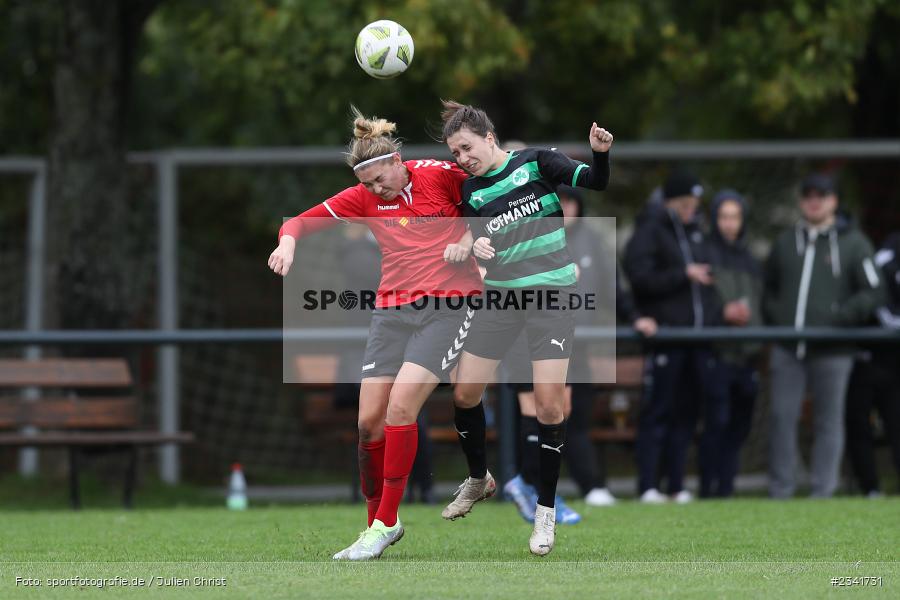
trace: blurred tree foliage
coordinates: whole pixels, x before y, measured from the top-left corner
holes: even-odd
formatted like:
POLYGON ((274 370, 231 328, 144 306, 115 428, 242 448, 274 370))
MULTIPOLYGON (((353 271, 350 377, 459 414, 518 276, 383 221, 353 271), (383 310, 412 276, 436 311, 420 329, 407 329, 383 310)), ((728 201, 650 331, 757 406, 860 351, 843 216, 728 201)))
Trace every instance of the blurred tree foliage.
MULTIPOLYGON (((900 25, 898 3, 885 0, 692 1, 650 0, 634 2, 628 0, 549 2, 521 1, 518 22, 536 49, 528 70, 530 89, 544 92, 527 94, 516 120, 532 124, 544 136, 551 127, 563 127, 567 135, 581 134, 592 115, 599 115, 625 138, 677 139, 853 136, 849 116, 858 102, 857 70, 871 44, 877 18, 894 20, 891 30, 877 31, 883 43, 893 44, 896 57, 900 25), (558 119, 561 104, 570 118, 558 119)), ((520 80, 510 84, 524 87, 520 80)), ((896 84, 896 69, 891 69, 896 84)))
MULTIPOLYGON (((338 143, 345 140, 348 104, 400 120, 402 133, 413 141, 428 141, 425 124, 437 121, 438 97, 454 97, 489 107, 503 135, 535 140, 581 138, 590 121, 598 117, 625 139, 855 136, 852 116, 860 100, 859 76, 868 53, 885 51, 900 59, 900 4, 886 0, 784 0, 767 2, 702 0, 688 3, 665 0, 570 0, 562 3, 533 0, 407 0, 361 3, 350 0, 182 2, 169 0, 149 23, 140 62, 139 127, 137 138, 144 146, 210 144, 269 145, 338 143), (350 47, 357 31, 370 20, 391 17, 408 27, 417 43, 414 66, 400 78, 387 82, 370 79, 355 64, 350 47)), ((900 85, 894 64, 888 63, 882 85, 900 85)), ((897 114, 883 116, 894 123, 885 130, 900 129, 897 114)))
MULTIPOLYGON (((894 135, 900 128, 897 104, 863 119, 871 123, 862 130, 855 114, 871 95, 896 95, 900 82, 900 3, 888 0, 772 0, 768 1, 580 0, 549 2, 538 0, 405 0, 361 2, 350 0, 164 0, 148 21, 138 50, 128 137, 135 148, 170 146, 329 144, 345 142, 349 104, 399 120, 402 134, 413 141, 428 141, 427 123, 437 121, 439 96, 481 103, 490 109, 504 135, 532 139, 581 138, 588 122, 598 117, 625 139, 680 139, 894 135), (408 26, 417 44, 412 68, 396 80, 380 81, 369 78, 355 65, 351 46, 357 32, 366 22, 388 16, 408 26)), ((53 1, 0 0, 0 148, 5 153, 42 153, 48 144, 52 112, 52 78, 58 9, 53 1)))
POLYGON ((523 35, 500 11, 484 0, 422 1, 391 2, 392 8, 375 3, 346 0, 286 0, 274 2, 228 0, 214 3, 167 2, 147 26, 145 50, 138 65, 141 76, 141 113, 152 117, 142 120, 141 140, 147 147, 169 144, 273 145, 335 144, 347 141, 349 103, 355 103, 365 112, 376 112, 401 122, 401 133, 411 139, 425 139, 425 118, 435 119, 440 96, 469 95, 499 72, 521 71, 527 63, 528 51, 523 35), (388 82, 370 78, 354 63, 353 42, 362 25, 387 15, 408 26, 415 40, 415 67, 399 78, 388 82))

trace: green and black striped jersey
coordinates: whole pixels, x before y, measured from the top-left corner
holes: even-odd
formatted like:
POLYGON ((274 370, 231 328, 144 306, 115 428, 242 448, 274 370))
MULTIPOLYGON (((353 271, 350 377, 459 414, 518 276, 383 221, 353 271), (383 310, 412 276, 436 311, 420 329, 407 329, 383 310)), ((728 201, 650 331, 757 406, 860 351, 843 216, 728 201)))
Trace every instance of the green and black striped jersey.
POLYGON ((570 286, 576 283, 575 266, 567 250, 562 209, 555 191, 560 184, 604 190, 609 180, 608 153, 594 153, 592 166, 573 160, 556 150, 528 148, 511 152, 503 165, 481 176, 470 177, 463 183, 462 198, 463 213, 468 217, 474 238, 488 236, 497 254, 492 261, 481 261, 486 268, 485 285, 504 288, 520 288, 542 286, 570 286))

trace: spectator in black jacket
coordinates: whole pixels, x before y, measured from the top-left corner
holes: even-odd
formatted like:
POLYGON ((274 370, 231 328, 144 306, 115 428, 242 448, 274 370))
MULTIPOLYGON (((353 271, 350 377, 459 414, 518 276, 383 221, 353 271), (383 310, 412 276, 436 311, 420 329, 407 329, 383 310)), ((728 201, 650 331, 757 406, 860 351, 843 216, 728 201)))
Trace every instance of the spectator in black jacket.
MULTIPOLYGON (((895 346, 873 344, 870 350, 862 353, 857 359, 849 382, 846 403, 846 418, 847 452, 858 484, 863 494, 875 499, 882 495, 875 459, 872 420, 872 409, 877 408, 882 420, 885 435, 890 447, 895 468, 900 478, 900 369, 900 353, 895 346)), ((900 231, 889 236, 874 257, 874 263, 881 271, 888 298, 885 304, 876 310, 877 318, 881 325, 900 333, 900 231)))
MULTIPOLYGON (((643 314, 656 319, 660 326, 701 327, 720 324, 721 304, 715 291, 705 238, 696 221, 702 188, 697 179, 685 171, 675 171, 663 185, 664 210, 649 211, 638 225, 625 250, 624 269, 629 279, 637 308, 643 314)), ((647 381, 641 408, 637 444, 640 495, 643 502, 658 503, 668 500, 658 490, 660 460, 664 452, 668 462, 667 474, 669 495, 677 503, 691 502, 692 496, 683 486, 686 456, 695 428, 705 388, 718 365, 709 345, 673 345, 657 349, 647 360, 647 381)))

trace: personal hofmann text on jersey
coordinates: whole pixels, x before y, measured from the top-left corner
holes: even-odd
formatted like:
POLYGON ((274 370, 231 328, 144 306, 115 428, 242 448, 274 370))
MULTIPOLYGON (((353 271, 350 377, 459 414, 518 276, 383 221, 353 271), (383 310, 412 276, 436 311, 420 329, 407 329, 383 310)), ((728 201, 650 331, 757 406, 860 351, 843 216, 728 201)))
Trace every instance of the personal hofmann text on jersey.
POLYGON ((489 286, 505 288, 542 287, 565 287, 575 285, 577 272, 566 247, 561 205, 555 191, 558 185, 563 184, 599 190, 605 189, 609 178, 608 153, 594 153, 591 167, 553 150, 528 148, 510 153, 506 162, 495 170, 466 180, 463 186, 463 209, 470 222, 475 237, 488 236, 496 253, 495 259, 483 263, 487 270, 484 283, 489 286))

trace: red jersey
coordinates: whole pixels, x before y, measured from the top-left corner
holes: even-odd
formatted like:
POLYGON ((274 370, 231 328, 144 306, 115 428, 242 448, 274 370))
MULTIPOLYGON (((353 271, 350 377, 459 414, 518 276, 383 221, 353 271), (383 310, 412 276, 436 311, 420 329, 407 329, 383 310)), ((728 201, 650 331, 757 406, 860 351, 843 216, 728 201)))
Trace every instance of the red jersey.
POLYGON ((480 293, 483 285, 473 256, 463 263, 447 263, 443 257, 446 245, 458 242, 466 232, 466 223, 461 210, 461 185, 468 175, 452 162, 431 160, 412 160, 404 162, 409 174, 409 183, 394 200, 387 201, 368 191, 362 183, 345 190, 284 223, 278 236, 286 234, 298 238, 344 221, 361 221, 369 227, 380 247, 382 255, 382 274, 375 306, 382 308, 410 303, 423 296, 466 296, 480 293))

